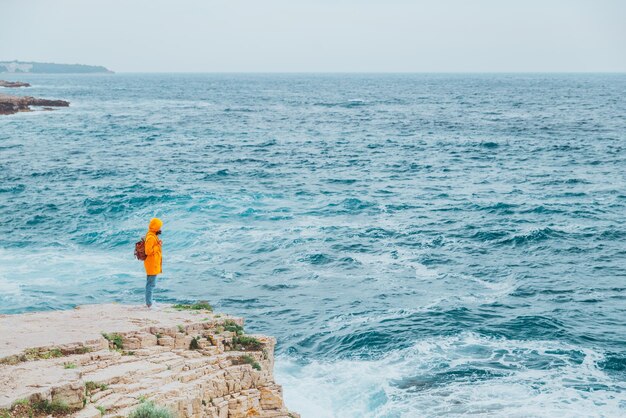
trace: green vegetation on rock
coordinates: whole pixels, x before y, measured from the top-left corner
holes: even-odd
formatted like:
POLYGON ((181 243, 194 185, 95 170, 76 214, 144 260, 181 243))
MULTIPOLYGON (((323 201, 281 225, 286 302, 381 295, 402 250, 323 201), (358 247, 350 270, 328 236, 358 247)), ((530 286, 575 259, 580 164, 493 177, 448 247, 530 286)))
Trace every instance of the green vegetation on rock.
POLYGON ((255 370, 261 370, 261 366, 260 365, 252 356, 248 355, 245 355, 241 357, 242 361, 246 364, 250 364, 255 370))
POLYGON ((122 350, 123 348, 123 338, 120 334, 114 333, 110 334, 102 333, 102 336, 108 341, 110 346, 113 346, 114 349, 122 350))
POLYGON ((208 302, 204 301, 200 301, 193 304, 177 304, 173 306, 174 309, 181 310, 203 310, 212 311, 213 309, 211 305, 208 302))
POLYGON ((241 335, 245 332, 243 327, 232 320, 225 320, 223 323, 223 328, 225 331, 229 331, 234 333, 237 335, 241 335))
POLYGON ((0 410, 0 418, 23 417, 29 417, 45 415, 50 416, 66 416, 75 411, 65 403, 60 401, 53 401, 43 400, 30 402, 32 401, 22 399, 13 403, 13 404, 10 410, 0 410))
POLYGON ((105 390, 108 388, 108 385, 101 383, 97 383, 92 381, 88 381, 85 383, 86 391, 90 393, 96 390, 96 389, 105 390))
POLYGON ((256 351, 260 350, 263 346, 262 342, 258 340, 258 339, 254 337, 244 336, 237 336, 232 338, 232 349, 240 351, 256 351))
POLYGON ((23 354, 19 360, 24 361, 38 360, 43 359, 57 358, 63 356, 63 352, 58 348, 53 348, 49 350, 42 350, 35 348, 25 350, 23 354))
POLYGON ((129 416, 129 418, 174 418, 174 414, 167 409, 163 407, 156 406, 153 402, 144 402, 132 412, 129 416))

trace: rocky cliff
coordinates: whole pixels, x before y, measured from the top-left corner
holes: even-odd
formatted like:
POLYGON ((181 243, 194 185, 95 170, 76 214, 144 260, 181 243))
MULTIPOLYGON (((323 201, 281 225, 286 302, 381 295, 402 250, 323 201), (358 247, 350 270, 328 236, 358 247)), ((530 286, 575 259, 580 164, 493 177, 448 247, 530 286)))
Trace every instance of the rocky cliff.
POLYGON ((243 319, 211 313, 203 304, 167 306, 150 310, 144 307, 109 304, 81 306, 73 310, 0 316, 0 417, 40 416, 105 417, 139 416, 241 418, 247 417, 294 418, 300 416, 285 407, 280 386, 275 383, 273 373, 275 339, 271 337, 244 334, 243 319))

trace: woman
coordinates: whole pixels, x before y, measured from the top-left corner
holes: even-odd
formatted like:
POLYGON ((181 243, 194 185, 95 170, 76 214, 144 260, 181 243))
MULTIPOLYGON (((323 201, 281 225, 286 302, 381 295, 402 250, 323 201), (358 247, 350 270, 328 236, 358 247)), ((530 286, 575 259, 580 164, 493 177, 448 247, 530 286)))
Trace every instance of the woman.
POLYGON ((153 290, 156 284, 156 279, 157 275, 162 273, 162 242, 158 237, 161 233, 161 229, 163 222, 157 218, 152 218, 149 224, 149 230, 146 235, 145 240, 145 253, 147 257, 144 261, 144 265, 147 276, 145 295, 146 305, 149 309, 152 305, 152 296, 153 290))

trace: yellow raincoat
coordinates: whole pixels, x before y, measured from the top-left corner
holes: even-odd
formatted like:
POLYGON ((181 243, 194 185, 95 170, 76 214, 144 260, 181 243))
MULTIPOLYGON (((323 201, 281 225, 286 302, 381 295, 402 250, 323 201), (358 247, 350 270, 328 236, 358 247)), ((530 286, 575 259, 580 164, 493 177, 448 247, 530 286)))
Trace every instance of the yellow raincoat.
POLYGON ((162 273, 162 253, 161 242, 156 234, 156 232, 160 230, 163 224, 161 220, 157 218, 153 218, 150 222, 148 232, 145 239, 145 252, 147 257, 144 261, 144 265, 147 275, 156 275, 162 273))

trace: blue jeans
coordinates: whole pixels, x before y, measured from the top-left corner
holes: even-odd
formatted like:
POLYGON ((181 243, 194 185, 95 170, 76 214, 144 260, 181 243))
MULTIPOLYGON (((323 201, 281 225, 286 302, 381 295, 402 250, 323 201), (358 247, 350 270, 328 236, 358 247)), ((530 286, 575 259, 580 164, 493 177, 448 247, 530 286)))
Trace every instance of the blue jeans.
POLYGON ((156 284, 156 275, 147 275, 145 294, 146 305, 149 307, 152 305, 152 296, 153 290, 156 284))

